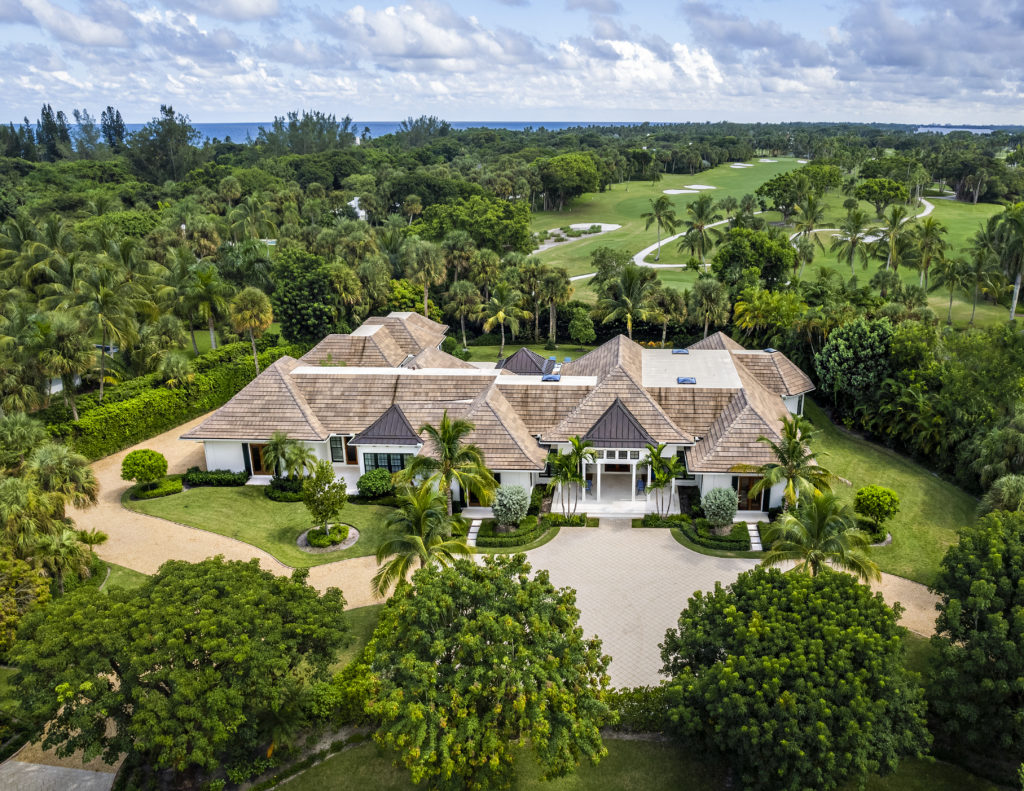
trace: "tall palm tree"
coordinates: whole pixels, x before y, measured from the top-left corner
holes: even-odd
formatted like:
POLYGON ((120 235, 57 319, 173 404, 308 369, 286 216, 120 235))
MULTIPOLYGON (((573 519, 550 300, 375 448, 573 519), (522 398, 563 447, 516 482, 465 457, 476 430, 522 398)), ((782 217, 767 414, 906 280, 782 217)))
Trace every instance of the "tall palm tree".
POLYGON ((76 531, 66 527, 55 533, 39 536, 36 552, 40 563, 57 581, 59 594, 63 596, 65 578, 69 575, 88 575, 90 551, 80 540, 76 531))
POLYGON ((1024 201, 1006 208, 999 218, 999 237, 1002 252, 1001 256, 1005 275, 1013 280, 1013 287, 1010 302, 1010 320, 1014 321, 1020 292, 1022 277, 1024 273, 1024 201))
POLYGON ((297 442, 287 436, 286 432, 278 431, 273 433, 270 439, 263 447, 262 456, 264 466, 273 470, 275 475, 281 474, 286 468, 287 460, 297 442))
POLYGON ((712 277, 700 277, 695 283, 690 293, 689 312, 690 316, 703 323, 704 336, 706 339, 710 324, 720 325, 728 321, 730 309, 729 293, 724 284, 712 277))
POLYGON ((900 242, 903 236, 910 231, 911 225, 914 219, 910 214, 909 208, 904 204, 895 204, 890 207, 885 219, 885 225, 878 229, 880 236, 880 249, 886 253, 886 270, 899 268, 899 257, 903 247, 900 242))
POLYGON ((530 305, 534 320, 533 338, 535 342, 539 341, 540 310, 544 298, 541 293, 541 281, 550 269, 536 256, 529 257, 517 252, 510 252, 503 257, 502 262, 506 274, 524 296, 530 299, 530 305))
POLYGON ((476 245, 471 235, 463 230, 453 230, 448 233, 441 242, 445 264, 447 268, 452 274, 455 282, 459 280, 460 275, 468 270, 477 249, 476 245))
POLYGON ((840 504, 833 493, 816 491, 802 501, 795 511, 788 512, 768 528, 765 538, 770 547, 764 560, 765 565, 773 565, 793 561, 797 562, 797 568, 814 576, 830 567, 849 572, 864 581, 882 578, 877 566, 869 557, 869 540, 866 534, 856 527, 856 517, 849 504, 840 504))
POLYGON ((256 374, 260 374, 255 338, 260 337, 269 328, 273 321, 273 313, 270 301, 265 293, 254 287, 248 287, 239 292, 231 301, 229 309, 230 320, 234 330, 239 333, 247 333, 250 340, 256 374))
POLYGON ((418 455, 414 457, 408 467, 398 474, 399 481, 410 482, 421 477, 430 482, 440 491, 444 491, 447 502, 447 515, 452 515, 452 484, 457 481, 462 492, 470 492, 485 504, 490 502, 497 484, 485 463, 482 451, 474 444, 465 442, 465 437, 475 429, 474 424, 467 420, 450 418, 446 409, 438 426, 422 425, 418 432, 427 435, 427 450, 429 455, 418 455))
POLYGON ((734 196, 728 195, 718 201, 717 208, 724 212, 725 218, 730 220, 739 209, 739 200, 734 196))
POLYGON ((855 276, 854 260, 858 257, 866 268, 867 263, 868 239, 873 230, 868 225, 867 215, 859 209, 854 209, 848 212, 847 216, 840 224, 840 229, 830 246, 830 251, 839 253, 840 258, 845 259, 851 269, 851 273, 855 276))
POLYGON ((663 349, 666 344, 668 323, 683 322, 687 317, 687 293, 667 286, 662 286, 656 290, 652 297, 653 313, 661 323, 662 331, 660 344, 663 349))
POLYGON ((805 265, 813 263, 815 256, 815 241, 824 250, 824 246, 820 239, 817 235, 803 235, 797 238, 795 245, 796 252, 795 263, 799 265, 799 270, 794 273, 796 281, 801 280, 805 265))
POLYGON ((714 201, 709 193, 701 193, 696 199, 688 204, 686 208, 686 217, 683 222, 687 229, 683 240, 680 244, 680 250, 687 248, 687 238, 692 249, 699 257, 701 264, 705 264, 706 255, 721 236, 721 231, 710 226, 722 219, 721 215, 715 211, 714 201))
POLYGON ((542 298, 547 301, 549 310, 549 339, 552 344, 557 344, 557 307, 568 303, 573 293, 573 288, 567 271, 561 267, 547 267, 543 274, 539 286, 539 293, 542 298))
POLYGON ((927 290, 928 286, 928 274, 931 264, 940 258, 949 245, 944 239, 948 229, 934 217, 930 216, 922 220, 915 229, 915 240, 920 253, 920 285, 927 290))
POLYGON ((506 325, 514 335, 518 333, 520 328, 520 321, 530 318, 530 313, 520 307, 523 298, 521 293, 506 282, 501 282, 495 286, 490 298, 481 305, 477 315, 483 320, 483 328, 485 332, 490 332, 497 326, 500 330, 501 341, 498 358, 502 359, 504 355, 505 335, 506 325))
POLYGON ((467 347, 465 322, 467 317, 471 317, 476 315, 482 302, 482 297, 478 288, 470 280, 461 280, 452 284, 446 295, 446 311, 459 319, 463 348, 467 347))
POLYGON ((422 568, 433 563, 448 565, 458 557, 471 555, 472 551, 466 543, 465 538, 451 536, 452 519, 446 508, 445 498, 430 479, 416 487, 406 486, 399 491, 398 508, 389 514, 385 523, 388 528, 399 529, 401 536, 383 542, 378 548, 375 558, 380 566, 371 583, 376 596, 383 598, 394 584, 406 580, 415 565, 422 568))
POLYGON ((768 444, 776 460, 760 466, 746 465, 736 465, 732 470, 738 472, 758 472, 763 477, 751 487, 751 494, 756 495, 784 482, 783 498, 784 506, 788 509, 793 508, 801 497, 819 491, 830 491, 833 484, 845 481, 816 463, 809 445, 810 441, 818 432, 806 417, 799 415, 784 417, 780 441, 776 442, 769 437, 759 436, 758 441, 768 444))
POLYGON ((74 421, 79 418, 75 397, 76 381, 92 369, 96 356, 96 350, 74 315, 65 312, 55 311, 46 314, 40 325, 38 360, 49 376, 60 378, 64 403, 70 407, 74 421))
POLYGON ((194 308, 197 316, 207 322, 212 350, 217 348, 215 325, 215 321, 227 314, 228 300, 231 295, 231 287, 221 278, 216 266, 211 263, 199 263, 193 270, 186 292, 186 299, 194 308))
POLYGON ((563 516, 568 520, 574 509, 572 498, 574 487, 584 486, 584 480, 579 465, 575 465, 570 457, 557 451, 551 451, 548 456, 547 461, 550 473, 547 491, 551 492, 557 489, 559 493, 563 516))
POLYGON ((429 290, 431 286, 439 285, 445 281, 445 260, 441 249, 438 245, 416 237, 407 240, 403 253, 406 275, 411 282, 422 287, 423 291, 423 316, 428 317, 429 290))
POLYGON ((651 482, 648 487, 648 492, 655 492, 656 504, 658 514, 666 517, 671 506, 672 493, 671 488, 674 481, 686 474, 685 466, 677 455, 666 456, 662 455, 667 446, 664 442, 656 445, 646 445, 647 455, 642 462, 643 466, 648 466, 651 470, 651 482))
POLYGON ((625 320, 628 337, 632 340, 633 325, 635 320, 646 321, 651 311, 654 295, 657 289, 657 274, 652 270, 630 262, 624 266, 618 278, 605 284, 605 296, 599 299, 597 307, 603 316, 602 323, 608 323, 619 320, 625 320))
POLYGON ((797 218, 795 226, 801 237, 810 239, 818 244, 824 252, 824 245, 819 236, 812 233, 815 229, 820 227, 823 223, 827 207, 818 196, 810 194, 803 201, 796 204, 794 208, 797 218))
POLYGON ((43 491, 28 477, 0 476, 0 529, 5 545, 10 546, 16 556, 23 559, 32 557, 40 536, 54 533, 62 524, 56 516, 57 509, 56 497, 43 491))
POLYGON ((87 458, 61 443, 45 442, 33 450, 24 467, 24 472, 31 482, 52 499, 55 515, 63 519, 65 507, 69 505, 79 509, 89 507, 97 502, 99 485, 87 458))
POLYGON ((263 201, 256 195, 249 195, 229 211, 227 217, 233 239, 238 242, 248 238, 253 239, 276 236, 278 230, 272 219, 272 215, 263 201))
POLYGON ((967 266, 968 278, 972 291, 972 311, 969 323, 973 327, 979 293, 985 282, 987 277, 997 272, 998 266, 998 257, 992 250, 981 247, 974 247, 971 252, 971 256, 967 266))
POLYGON ((956 292, 968 292, 971 287, 972 277, 969 264, 964 260, 957 258, 948 258, 942 255, 935 267, 935 275, 933 284, 930 290, 934 290, 941 287, 946 287, 949 291, 949 298, 947 314, 947 325, 953 324, 951 315, 953 299, 956 292))
POLYGON ((674 231, 678 223, 674 206, 671 200, 664 194, 655 199, 649 199, 650 210, 641 214, 641 218, 645 220, 645 231, 654 223, 657 227, 657 250, 656 261, 660 260, 661 233, 663 228, 670 234, 674 231))
POLYGON ((473 281, 479 285, 485 300, 490 300, 491 285, 498 282, 501 269, 501 258, 495 251, 485 248, 477 252, 471 264, 471 274, 473 281))

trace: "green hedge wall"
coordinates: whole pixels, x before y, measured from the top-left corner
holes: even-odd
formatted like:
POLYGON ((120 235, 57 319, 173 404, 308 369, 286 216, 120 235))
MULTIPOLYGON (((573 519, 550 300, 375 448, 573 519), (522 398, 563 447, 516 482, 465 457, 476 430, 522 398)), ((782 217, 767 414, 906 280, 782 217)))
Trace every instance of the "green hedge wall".
MULTIPOLYGON (((76 450, 93 461, 150 438, 221 406, 253 379, 252 359, 243 357, 196 374, 194 383, 187 389, 172 390, 161 387, 145 390, 132 398, 112 403, 105 403, 92 409, 77 420, 49 426, 51 433, 64 439, 76 450)), ((284 354, 299 358, 304 351, 298 346, 280 346, 268 349, 259 355, 261 371, 284 354)))

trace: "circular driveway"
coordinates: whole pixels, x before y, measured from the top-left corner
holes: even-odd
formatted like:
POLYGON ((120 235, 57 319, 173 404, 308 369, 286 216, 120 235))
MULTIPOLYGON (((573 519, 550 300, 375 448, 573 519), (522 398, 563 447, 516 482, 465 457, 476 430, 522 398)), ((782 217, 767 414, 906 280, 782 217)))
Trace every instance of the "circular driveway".
POLYGON ((662 665, 659 648, 667 629, 674 627, 690 596, 698 590, 712 591, 716 582, 731 583, 743 572, 758 565, 755 559, 721 558, 698 554, 680 545, 665 528, 631 528, 631 519, 602 519, 598 528, 561 528, 557 539, 527 553, 534 570, 547 569, 555 587, 573 587, 577 592, 577 604, 585 637, 595 634, 601 638, 604 652, 613 658, 609 670, 613 688, 657 684, 662 680, 659 672, 662 665))

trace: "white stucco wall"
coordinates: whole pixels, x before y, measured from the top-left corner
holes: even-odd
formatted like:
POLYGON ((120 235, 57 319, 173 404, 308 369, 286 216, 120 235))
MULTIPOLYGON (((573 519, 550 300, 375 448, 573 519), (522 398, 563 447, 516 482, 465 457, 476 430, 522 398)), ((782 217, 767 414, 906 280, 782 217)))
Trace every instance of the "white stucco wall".
POLYGON ((803 414, 803 395, 796 395, 794 396, 783 396, 782 398, 786 407, 791 414, 803 414))
POLYGON ((364 454, 371 453, 391 453, 407 455, 416 455, 419 451, 422 445, 358 445, 358 457, 359 461, 358 468, 360 475, 366 472, 364 458, 364 454))
POLYGON ((522 486, 529 493, 532 489, 533 484, 532 479, 532 473, 529 471, 513 470, 515 471, 500 471, 501 481, 501 486, 517 485, 522 486))
POLYGON ((245 463, 243 453, 243 443, 236 441, 212 440, 205 440, 204 447, 207 470, 229 470, 233 472, 245 472, 245 463))

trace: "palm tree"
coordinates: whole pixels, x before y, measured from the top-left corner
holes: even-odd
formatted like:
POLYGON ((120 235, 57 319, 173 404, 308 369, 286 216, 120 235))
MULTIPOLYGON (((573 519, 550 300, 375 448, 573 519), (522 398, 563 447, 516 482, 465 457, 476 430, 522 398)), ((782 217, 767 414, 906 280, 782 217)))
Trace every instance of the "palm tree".
POLYGON ((952 325, 952 318, 951 314, 954 295, 957 291, 966 292, 971 288, 971 274, 970 265, 964 260, 942 256, 936 265, 936 272, 931 291, 944 286, 949 288, 949 300, 947 314, 947 325, 952 325))
POLYGON ((933 217, 929 216, 922 220, 915 229, 915 238, 920 254, 920 285, 927 290, 928 286, 928 273, 931 263, 941 256, 943 252, 949 246, 944 238, 947 232, 946 227, 933 217))
POLYGON ((727 196, 719 200, 716 207, 725 213, 725 218, 730 220, 739 208, 739 202, 736 197, 728 194, 727 196))
POLYGON ((88 574, 91 551, 81 542, 76 531, 66 527, 56 533, 40 536, 38 540, 37 553, 40 563, 56 580, 60 596, 64 594, 64 581, 67 575, 72 574, 83 576, 88 574))
POLYGON ((533 340, 539 341, 540 310, 543 299, 541 292, 541 281, 550 269, 536 256, 529 257, 517 252, 512 252, 505 255, 502 260, 502 264, 506 272, 510 274, 512 281, 525 297, 531 298, 532 302, 531 307, 534 320, 533 340))
POLYGON ((834 493, 817 491, 803 500, 795 511, 786 513, 767 529, 765 539, 770 547, 764 560, 765 565, 774 565, 795 560, 798 569, 814 576, 831 566, 849 572, 864 581, 882 579, 877 566, 868 556, 869 540, 866 534, 856 527, 856 517, 850 505, 840 504, 834 493))
POLYGON ((910 216, 909 209, 905 204, 897 204, 890 206, 885 225, 879 229, 881 249, 886 252, 886 270, 899 268, 899 255, 903 248, 900 242, 902 236, 910 229, 910 225, 914 218, 910 216))
POLYGON ((215 321, 226 314, 228 306, 228 299, 231 294, 231 287, 220 276, 216 266, 211 263, 201 263, 193 268, 190 280, 186 290, 186 298, 189 304, 193 306, 197 316, 207 322, 212 350, 217 348, 215 328, 215 321))
POLYGON ((237 294, 232 300, 229 307, 230 320, 234 330, 239 333, 245 332, 249 336, 256 374, 260 374, 255 338, 260 337, 269 328, 273 321, 273 313, 270 301, 264 292, 254 287, 247 287, 237 294))
POLYGON ((706 339, 710 324, 720 325, 725 323, 729 318, 730 306, 728 289, 719 281, 712 277, 701 277, 696 281, 690 294, 689 312, 692 317, 703 322, 704 336, 706 339))
POLYGON ((1013 278, 1012 294, 1010 298, 1010 321, 1015 320, 1016 309, 1019 297, 1022 278, 1024 271, 1024 203, 1017 203, 1006 208, 1002 215, 999 215, 999 237, 1002 252, 1001 256, 1005 274, 1009 278, 1013 278))
POLYGON ((382 599, 394 584, 406 580, 416 563, 420 569, 432 563, 448 565, 460 556, 470 556, 472 552, 464 538, 451 536, 451 515, 446 509, 446 499, 436 488, 432 480, 425 480, 417 487, 405 486, 400 490, 398 508, 389 514, 385 523, 388 528, 400 530, 401 536, 383 542, 377 549, 376 559, 380 567, 372 582, 374 593, 382 599))
POLYGON ((460 274, 467 271, 476 252, 477 248, 472 236, 464 230, 453 230, 448 233, 441 242, 445 263, 448 269, 452 272, 454 281, 458 282, 460 274))
POLYGON ((305 442, 293 441, 291 445, 287 450, 283 461, 288 478, 301 477, 315 468, 318 460, 314 451, 305 442))
POLYGON ((641 464, 651 467, 651 482, 648 487, 648 492, 655 492, 657 512, 661 516, 667 516, 670 509, 672 496, 671 487, 674 481, 686 474, 685 466, 677 454, 666 457, 662 454, 667 446, 664 442, 657 445, 646 445, 647 455, 641 464), (668 497, 663 497, 666 492, 668 497))
POLYGON ((561 267, 549 267, 544 271, 539 286, 539 295, 548 302, 549 312, 549 339, 552 344, 557 344, 557 307, 568 303, 573 293, 573 288, 567 271, 561 267))
POLYGON ((75 399, 76 380, 87 373, 92 367, 96 356, 96 350, 74 316, 65 312, 55 311, 46 314, 44 323, 39 326, 42 332, 38 357, 39 362, 50 377, 59 377, 62 385, 62 392, 65 405, 70 406, 74 420, 78 420, 79 416, 75 399))
POLYGON ((58 507, 55 496, 45 493, 28 478, 7 476, 0 478, 0 532, 3 536, 5 545, 12 548, 16 556, 23 559, 31 557, 36 548, 39 536, 54 533, 61 525, 55 515, 58 507))
POLYGON ((563 509, 563 514, 567 519, 576 512, 580 491, 584 485, 583 466, 585 462, 594 462, 597 457, 592 442, 574 436, 569 439, 569 450, 564 453, 553 451, 549 454, 548 462, 551 466, 552 472, 548 490, 552 490, 557 486, 559 490, 563 509))
POLYGON ((973 327, 979 292, 988 277, 997 272, 998 259, 995 253, 991 250, 980 247, 974 247, 967 266, 969 284, 972 288, 972 311, 969 323, 973 327))
POLYGON ((428 318, 429 287, 439 285, 445 281, 445 262, 441 248, 438 245, 416 237, 407 240, 403 252, 406 275, 411 282, 422 287, 423 291, 423 315, 428 318))
POLYGON ((635 320, 646 321, 651 310, 653 297, 657 289, 657 274, 652 270, 630 262, 624 266, 618 278, 605 284, 605 296, 598 301, 598 309, 603 316, 602 323, 606 324, 618 320, 625 320, 628 336, 632 341, 632 328, 635 320))
POLYGON ((824 245, 819 236, 812 233, 823 224, 826 211, 826 207, 819 197, 813 194, 807 196, 805 200, 795 205, 794 209, 798 217, 795 226, 801 238, 807 238, 817 243, 824 252, 824 245))
POLYGON ((661 343, 661 348, 665 348, 668 323, 685 321, 687 317, 687 292, 681 292, 671 287, 663 286, 655 291, 652 297, 653 312, 660 321, 662 326, 661 343))
POLYGON ((868 238, 872 231, 868 226, 868 219, 866 214, 857 208, 848 212, 847 216, 840 224, 840 230, 831 244, 830 251, 839 253, 840 258, 845 259, 850 267, 851 273, 855 276, 854 260, 859 257, 866 268, 867 262, 868 238))
POLYGON ((830 491, 833 484, 845 481, 816 463, 809 445, 810 440, 818 433, 808 419, 800 415, 784 417, 780 441, 776 442, 769 437, 759 436, 758 441, 769 445, 776 460, 760 466, 736 465, 732 470, 739 472, 758 472, 763 477, 751 487, 750 493, 755 496, 784 482, 783 498, 784 508, 791 509, 796 505, 800 497, 819 491, 830 491))
POLYGON ((645 230, 649 229, 652 224, 657 224, 657 250, 656 261, 660 260, 661 233, 663 228, 670 234, 675 231, 678 221, 672 201, 665 194, 657 198, 649 200, 650 210, 641 214, 641 218, 645 220, 645 230))
POLYGON ((263 202, 257 195, 250 195, 231 209, 227 216, 233 238, 237 243, 247 238, 256 239, 277 236, 277 228, 263 202))
POLYGON ((710 226, 722 219, 721 215, 716 212, 713 199, 709 193, 702 193, 693 201, 687 205, 686 210, 687 218, 683 221, 687 229, 684 239, 679 246, 681 250, 688 247, 699 255, 701 265, 705 264, 706 255, 714 245, 722 233, 717 229, 710 226))
POLYGON ((275 475, 279 474, 286 468, 288 457, 293 453, 293 449, 297 442, 287 436, 285 432, 278 431, 273 433, 269 442, 264 445, 262 455, 264 466, 273 470, 275 475))
POLYGON ((461 280, 452 284, 446 295, 446 311, 459 319, 460 324, 463 349, 467 347, 466 330, 465 326, 466 318, 476 315, 482 302, 482 297, 478 288, 470 280, 461 280))
POLYGON ((498 359, 502 359, 505 345, 505 331, 506 325, 514 335, 520 331, 520 321, 530 318, 530 313, 520 307, 522 300, 522 294, 507 283, 502 281, 494 287, 491 297, 480 308, 478 312, 479 318, 483 319, 483 330, 488 333, 496 327, 500 328, 501 340, 498 359))
POLYGON ((501 258, 495 251, 485 248, 477 252, 471 265, 471 273, 473 281, 479 285, 485 300, 489 300, 491 284, 499 282, 499 274, 501 270, 501 258))
POLYGON ((414 457, 408 467, 399 474, 400 480, 408 482, 422 476, 445 493, 447 501, 447 515, 452 515, 452 482, 458 482, 461 490, 475 494, 482 503, 486 504, 490 502, 497 484, 492 474, 485 464, 482 451, 474 444, 464 442, 465 437, 476 428, 473 423, 462 419, 450 419, 446 409, 438 426, 422 425, 418 431, 427 435, 428 455, 418 455, 414 457))
POLYGON ((44 494, 52 496, 56 517, 63 518, 65 505, 81 509, 97 503, 99 485, 87 458, 61 443, 45 442, 33 450, 24 467, 25 474, 44 494))
POLYGON ((811 236, 803 235, 797 238, 795 245, 796 253, 795 262, 799 264, 799 271, 794 273, 796 280, 801 280, 805 265, 813 263, 815 256, 815 241, 824 249, 823 243, 817 235, 811 236))

